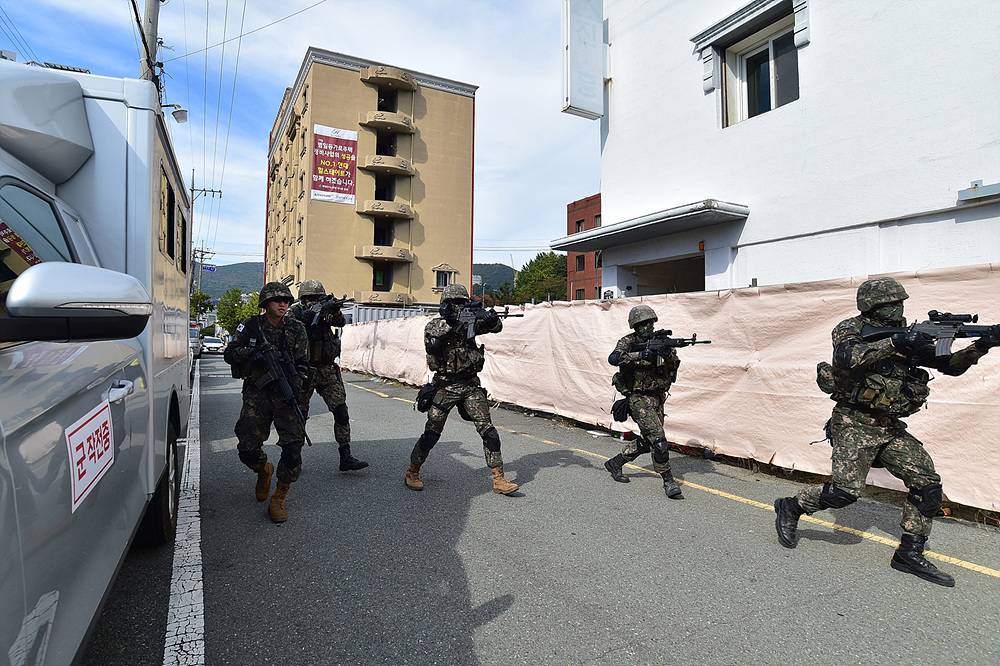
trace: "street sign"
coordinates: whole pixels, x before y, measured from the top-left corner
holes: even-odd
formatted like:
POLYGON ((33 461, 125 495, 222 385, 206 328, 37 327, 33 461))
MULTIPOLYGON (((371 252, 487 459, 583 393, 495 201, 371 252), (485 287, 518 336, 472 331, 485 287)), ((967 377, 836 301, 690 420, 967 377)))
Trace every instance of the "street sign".
POLYGON ((211 272, 215 272, 216 271, 216 267, 215 266, 203 265, 202 270, 211 272))

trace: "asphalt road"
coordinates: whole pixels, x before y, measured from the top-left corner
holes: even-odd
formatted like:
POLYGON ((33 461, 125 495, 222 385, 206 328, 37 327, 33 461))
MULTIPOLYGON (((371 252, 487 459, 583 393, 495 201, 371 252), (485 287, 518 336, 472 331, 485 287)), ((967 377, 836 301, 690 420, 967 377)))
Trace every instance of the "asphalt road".
MULTIPOLYGON (((424 417, 411 408, 416 389, 346 374, 355 455, 372 463, 365 471, 339 473, 332 417, 315 396, 308 429, 315 445, 303 450, 304 472, 287 497, 288 522, 275 526, 252 494, 255 476, 238 462, 233 427, 240 405, 239 387, 220 358, 207 358, 201 366, 201 546, 204 595, 204 664, 230 664, 752 664, 756 665, 909 663, 1000 664, 1000 531, 968 522, 938 518, 928 549, 949 559, 935 562, 958 579, 955 589, 943 588, 891 569, 888 564, 899 533, 899 506, 867 497, 845 510, 815 514, 822 522, 801 522, 798 549, 782 549, 774 535, 772 500, 797 492, 800 483, 699 457, 671 454, 675 474, 684 484, 684 501, 667 500, 647 455, 628 471, 631 484, 613 483, 602 463, 620 450, 620 442, 544 416, 499 409, 492 412, 502 438, 508 478, 522 485, 517 497, 494 495, 476 430, 454 413, 421 473, 426 489, 415 493, 402 484, 409 451, 422 430, 424 417)), ((170 549, 132 549, 91 641, 83 664, 162 664, 172 557, 170 549)), ((269 443, 264 450, 276 461, 279 449, 269 443)))

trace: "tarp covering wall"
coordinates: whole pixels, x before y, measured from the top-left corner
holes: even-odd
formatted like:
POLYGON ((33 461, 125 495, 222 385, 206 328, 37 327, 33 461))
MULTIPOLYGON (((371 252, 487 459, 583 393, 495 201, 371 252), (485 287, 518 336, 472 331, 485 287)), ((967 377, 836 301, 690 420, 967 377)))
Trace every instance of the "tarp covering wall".
MULTIPOLYGON (((832 359, 831 330, 842 320, 856 314, 856 288, 865 278, 848 279, 713 292, 684 293, 607 301, 559 302, 525 306, 523 318, 507 318, 502 332, 477 338, 486 348, 486 365, 480 377, 491 398, 609 428, 638 431, 634 423, 614 424, 609 411, 616 394, 609 381, 615 369, 606 362, 618 339, 629 332, 626 315, 639 302, 649 304, 659 315, 658 328, 670 328, 676 337, 694 334, 713 343, 680 349, 681 366, 666 405, 665 433, 670 441, 813 473, 830 474, 830 446, 821 440, 833 403, 815 384, 817 362, 832 359)), ((927 408, 908 418, 910 432, 923 441, 934 460, 948 500, 992 511, 1000 510, 1000 347, 960 377, 935 376, 927 408)), ((422 344, 426 316, 353 325, 345 328, 341 361, 345 368, 419 385, 430 378, 422 344)), ((1000 323, 1000 267, 985 265, 896 275, 911 296, 904 307, 908 322, 924 320, 929 310, 980 314, 981 323, 1000 323)), ((902 484, 879 468, 869 475, 869 483, 902 490, 902 484)), ((963 339, 955 341, 955 351, 971 341, 963 339)))

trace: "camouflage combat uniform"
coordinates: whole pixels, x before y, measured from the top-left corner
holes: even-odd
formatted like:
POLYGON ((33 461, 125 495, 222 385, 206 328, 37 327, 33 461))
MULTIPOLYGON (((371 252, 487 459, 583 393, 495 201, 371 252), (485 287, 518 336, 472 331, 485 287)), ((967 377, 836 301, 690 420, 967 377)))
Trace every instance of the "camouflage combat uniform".
POLYGON ((862 314, 843 321, 832 332, 835 372, 838 377, 832 397, 837 402, 827 426, 832 445, 832 484, 821 484, 802 490, 797 496, 800 505, 808 515, 825 508, 834 508, 854 502, 861 496, 870 467, 883 467, 894 476, 901 479, 910 491, 910 500, 904 503, 900 525, 904 532, 926 536, 930 534, 933 517, 940 506, 941 496, 940 478, 929 455, 920 441, 906 431, 907 425, 900 419, 918 411, 927 399, 929 374, 919 366, 932 368, 946 375, 961 375, 987 353, 973 344, 951 355, 935 356, 933 344, 926 346, 910 358, 896 349, 888 338, 868 343, 861 340, 861 329, 865 324, 876 325, 862 314))
MULTIPOLYGON (((473 423, 484 442, 484 453, 487 464, 490 468, 502 466, 499 437, 491 421, 485 389, 481 385, 478 374, 482 370, 485 360, 484 349, 476 344, 474 338, 467 340, 464 334, 454 330, 444 319, 437 317, 425 326, 425 342, 436 337, 444 342, 437 354, 427 353, 428 366, 435 373, 434 384, 438 387, 428 413, 424 432, 433 433, 439 437, 442 432, 451 409, 457 408, 462 418, 473 423)), ((476 322, 476 334, 496 333, 502 330, 503 323, 498 319, 489 327, 483 319, 476 322)), ((411 455, 411 461, 419 465, 423 464, 433 444, 426 448, 418 444, 411 455)))
POLYGON ((272 326, 265 315, 255 315, 240 324, 233 339, 227 347, 225 359, 235 368, 242 368, 244 382, 242 391, 243 405, 235 429, 240 460, 256 472, 268 461, 262 447, 269 436, 272 421, 278 434, 278 445, 282 451, 277 471, 278 482, 289 484, 297 480, 301 467, 301 450, 304 440, 304 431, 293 412, 284 401, 277 386, 272 384, 262 389, 257 388, 254 382, 266 373, 260 361, 247 363, 254 352, 254 347, 263 344, 258 333, 257 322, 267 341, 279 351, 287 353, 292 360, 299 378, 307 377, 309 369, 308 339, 304 325, 296 319, 286 315, 280 319, 277 326, 272 326))
POLYGON ((775 499, 775 526, 779 542, 788 549, 797 547, 797 524, 801 514, 849 506, 861 496, 871 467, 883 467, 909 488, 900 523, 903 533, 889 566, 943 586, 955 586, 954 578, 940 570, 923 555, 933 520, 943 501, 941 479, 921 442, 907 432, 902 418, 917 412, 928 399, 930 376, 925 367, 952 376, 961 375, 992 348, 1000 344, 1000 326, 995 326, 973 344, 953 354, 936 355, 933 335, 906 326, 902 303, 909 296, 897 280, 888 276, 868 279, 857 288, 857 304, 860 315, 844 320, 832 331, 833 363, 819 363, 816 382, 837 402, 825 428, 832 445, 832 481, 801 490, 796 496, 775 499), (890 329, 883 338, 866 342, 862 336, 865 325, 890 329))
MULTIPOLYGON (((478 374, 484 366, 485 359, 484 348, 466 335, 466 327, 457 321, 458 314, 469 302, 468 293, 464 286, 452 284, 444 288, 441 303, 441 316, 433 318, 425 327, 424 338, 428 368, 435 373, 433 384, 435 392, 427 413, 426 427, 410 453, 410 466, 405 475, 406 486, 415 491, 424 488, 418 472, 439 439, 451 410, 456 407, 463 419, 473 422, 482 440, 485 460, 493 475, 493 491, 499 494, 510 494, 518 489, 518 485, 507 481, 504 474, 500 437, 490 418, 486 391, 481 385, 478 374)), ((472 324, 475 335, 501 332, 504 323, 494 310, 480 310, 472 324)))
POLYGON ((654 360, 642 360, 639 353, 631 351, 633 344, 640 342, 636 333, 630 333, 619 340, 608 362, 621 368, 614 382, 619 392, 627 398, 630 415, 640 429, 640 436, 628 442, 621 452, 625 462, 630 463, 646 452, 652 452, 654 470, 660 475, 672 471, 666 445, 651 446, 653 442, 666 443, 663 424, 666 395, 676 376, 680 361, 675 350, 670 349, 670 356, 658 368, 654 360))
POLYGON ((346 402, 346 393, 340 369, 336 361, 341 352, 341 340, 331 327, 343 327, 346 322, 344 315, 338 311, 334 314, 321 315, 316 325, 310 325, 313 318, 306 305, 299 301, 290 307, 286 316, 302 321, 305 325, 309 341, 309 374, 303 385, 300 395, 300 409, 308 419, 309 404, 313 391, 319 394, 335 417, 334 436, 339 445, 351 443, 351 431, 346 402))

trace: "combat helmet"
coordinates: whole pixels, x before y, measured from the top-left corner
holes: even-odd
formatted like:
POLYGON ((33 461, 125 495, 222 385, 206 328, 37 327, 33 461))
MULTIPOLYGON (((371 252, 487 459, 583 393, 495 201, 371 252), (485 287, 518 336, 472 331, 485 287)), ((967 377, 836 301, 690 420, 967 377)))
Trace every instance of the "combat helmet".
POLYGON ((307 279, 300 284, 299 291, 299 298, 301 299, 307 297, 322 297, 326 295, 326 292, 324 287, 320 281, 315 279, 307 279))
POLYGON ((860 312, 866 312, 880 305, 907 299, 908 295, 899 281, 891 277, 878 277, 865 280, 857 289, 857 307, 860 312))
POLYGON ((647 321, 657 322, 658 317, 650 306, 642 304, 634 307, 629 311, 628 321, 630 328, 634 329, 639 325, 647 321))
POLYGON ((453 283, 446 286, 442 292, 440 302, 443 303, 455 300, 469 300, 469 294, 465 286, 453 283))
POLYGON ((288 287, 283 282, 274 281, 265 284, 259 293, 259 307, 263 309, 268 301, 279 299, 286 299, 290 302, 295 301, 288 287))

